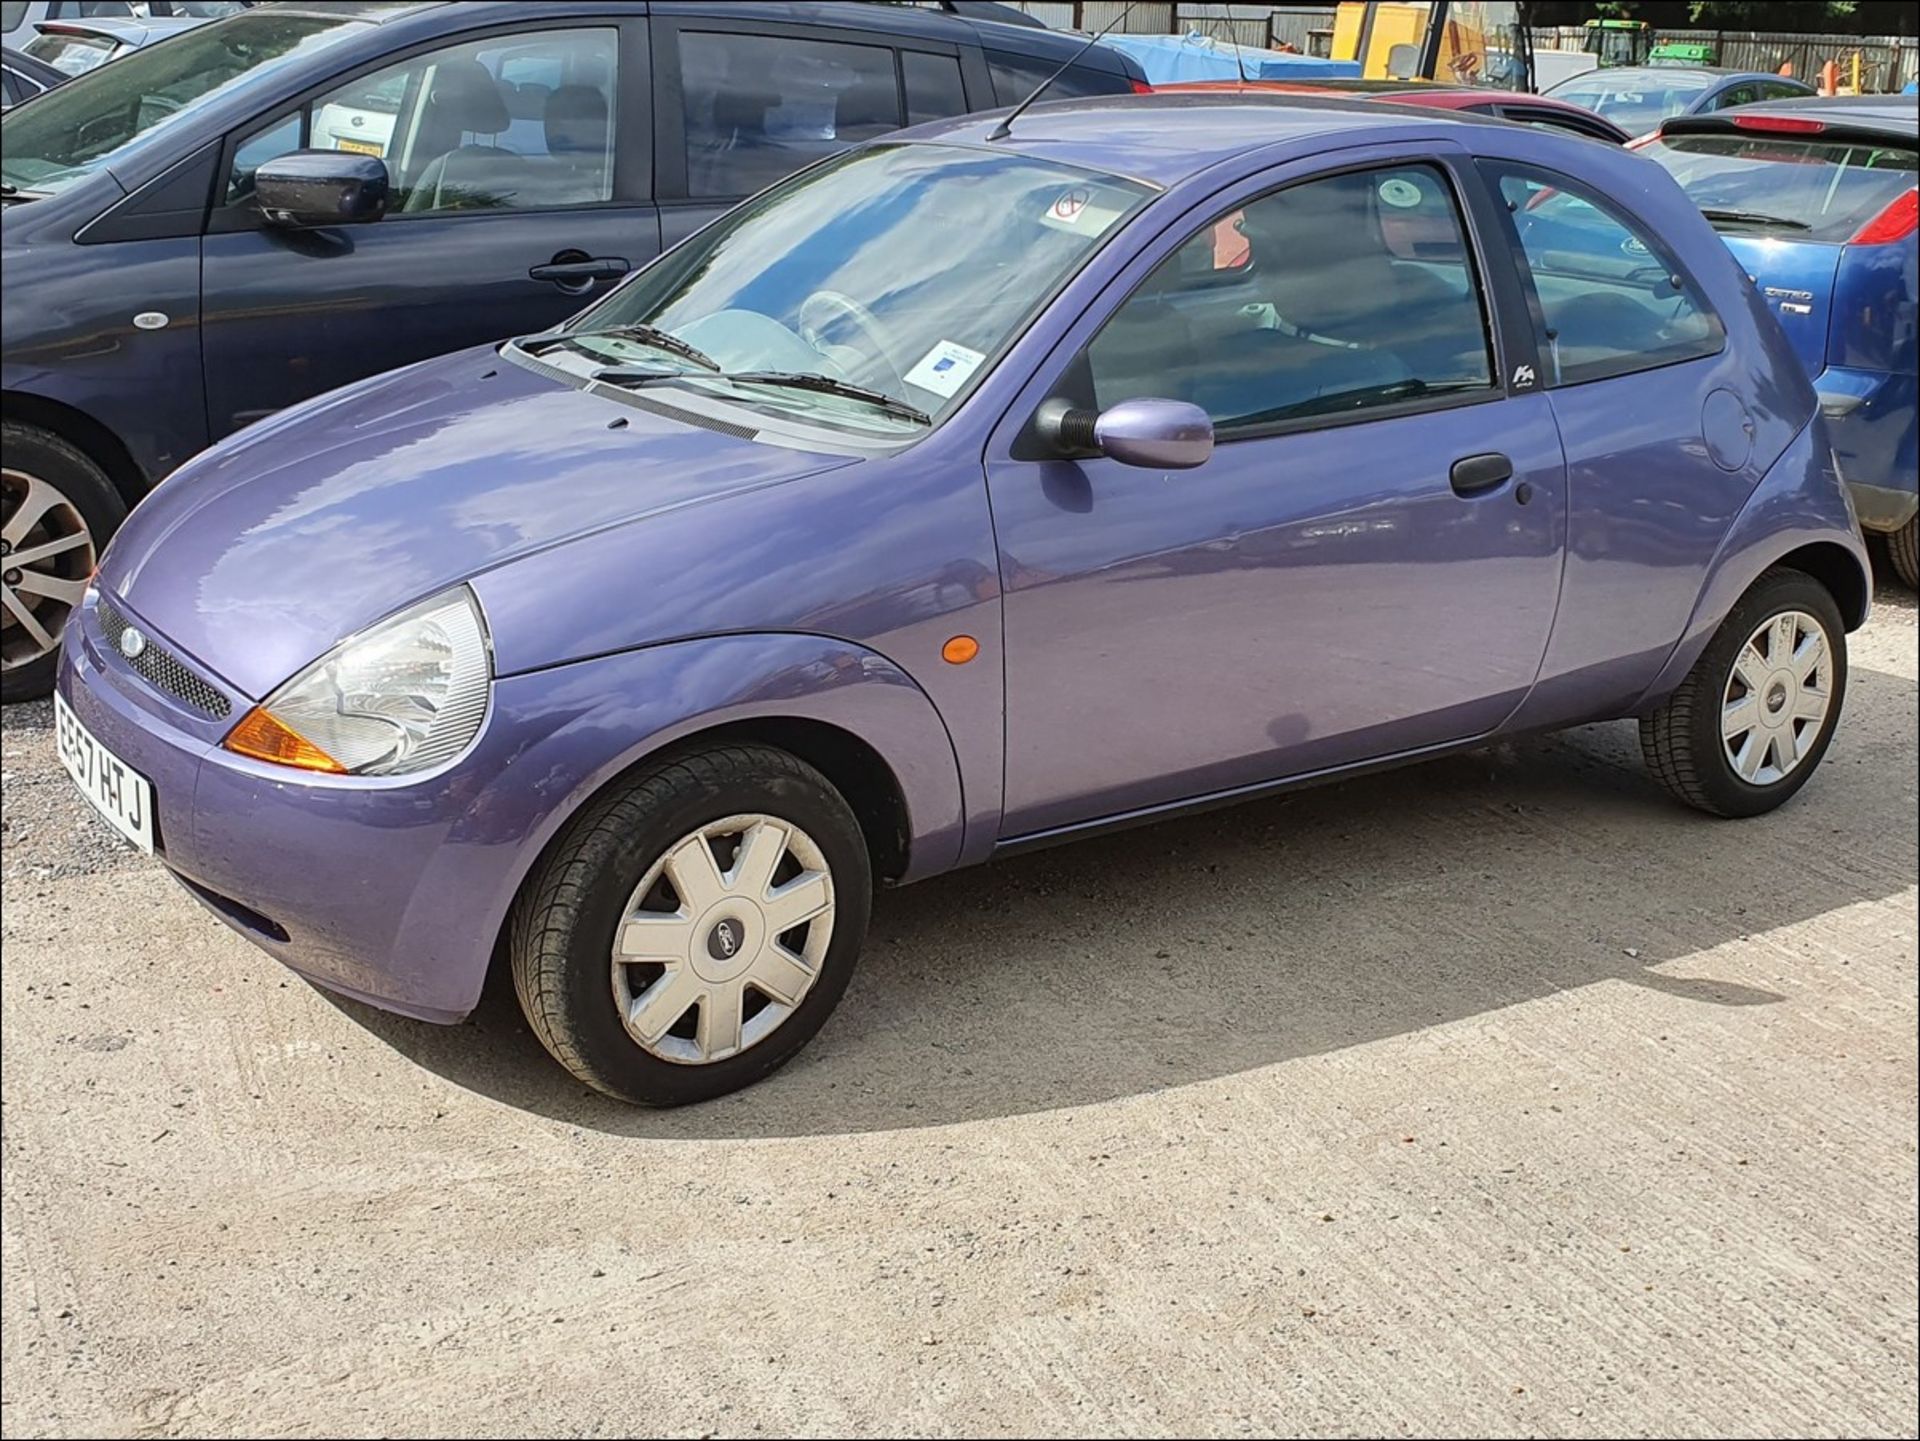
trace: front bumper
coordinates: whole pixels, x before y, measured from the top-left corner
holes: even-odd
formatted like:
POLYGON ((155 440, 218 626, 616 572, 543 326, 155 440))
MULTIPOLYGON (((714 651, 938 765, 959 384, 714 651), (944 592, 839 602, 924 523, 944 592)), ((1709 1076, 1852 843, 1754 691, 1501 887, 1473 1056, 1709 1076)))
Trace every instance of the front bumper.
POLYGON ((216 721, 175 700, 142 678, 102 638, 98 602, 90 596, 67 629, 58 689, 77 717, 100 741, 147 778, 154 787, 157 858, 217 917, 291 969, 330 989, 427 1021, 456 1022, 476 1003, 500 927, 521 874, 520 851, 539 809, 495 784, 518 742, 496 712, 475 749, 451 769, 414 784, 378 779, 306 777, 221 750, 219 740, 252 703, 210 673, 198 673, 232 699, 232 715, 216 721))

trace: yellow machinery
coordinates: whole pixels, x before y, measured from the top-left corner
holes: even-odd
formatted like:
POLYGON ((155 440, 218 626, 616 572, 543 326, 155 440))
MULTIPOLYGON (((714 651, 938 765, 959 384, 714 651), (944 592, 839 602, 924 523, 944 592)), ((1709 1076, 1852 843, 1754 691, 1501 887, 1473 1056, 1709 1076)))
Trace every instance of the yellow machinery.
POLYGON ((1427 79, 1449 84, 1494 86, 1514 90, 1531 90, 1531 54, 1522 3, 1481 3, 1475 0, 1348 0, 1337 7, 1331 47, 1331 58, 1360 61, 1364 79, 1427 79))

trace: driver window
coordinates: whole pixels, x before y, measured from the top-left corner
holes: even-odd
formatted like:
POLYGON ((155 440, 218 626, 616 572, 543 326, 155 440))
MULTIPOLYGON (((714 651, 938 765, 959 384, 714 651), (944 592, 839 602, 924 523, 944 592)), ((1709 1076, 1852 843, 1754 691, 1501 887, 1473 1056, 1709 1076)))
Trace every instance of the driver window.
POLYGON ((1493 390, 1486 312, 1451 188, 1436 168, 1415 165, 1332 176, 1281 189, 1205 225, 1162 263, 1108 321, 1085 353, 1096 405, 1103 409, 1130 398, 1157 397, 1190 401, 1206 409, 1221 432, 1319 417, 1343 416, 1440 396, 1493 390))
POLYGON ((1498 190, 1514 222, 1542 325, 1548 384, 1570 384, 1614 376, 1719 352, 1723 334, 1718 321, 1676 269, 1642 233, 1598 197, 1560 176, 1509 170, 1498 172, 1498 190))
POLYGON ((304 128, 306 147, 366 154, 384 159, 393 189, 391 211, 410 214, 473 210, 562 208, 612 199, 617 30, 594 28, 498 36, 418 55, 396 65, 356 77, 240 142, 226 187, 229 203, 250 196, 259 164, 300 147, 304 128))

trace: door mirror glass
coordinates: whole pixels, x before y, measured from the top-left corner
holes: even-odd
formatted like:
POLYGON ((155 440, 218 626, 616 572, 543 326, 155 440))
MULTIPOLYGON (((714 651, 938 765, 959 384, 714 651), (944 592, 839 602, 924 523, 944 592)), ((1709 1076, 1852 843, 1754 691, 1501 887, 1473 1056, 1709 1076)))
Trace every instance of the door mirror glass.
POLYGON ((386 213, 389 197, 389 179, 385 162, 377 157, 325 150, 301 150, 262 163, 255 175, 255 192, 265 221, 276 226, 327 226, 363 223, 378 220, 386 213))

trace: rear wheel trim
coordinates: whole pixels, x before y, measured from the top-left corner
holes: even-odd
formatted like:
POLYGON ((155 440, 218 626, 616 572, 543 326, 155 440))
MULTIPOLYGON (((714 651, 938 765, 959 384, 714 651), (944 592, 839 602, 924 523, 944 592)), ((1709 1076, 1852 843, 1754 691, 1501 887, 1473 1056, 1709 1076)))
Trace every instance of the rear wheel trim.
POLYGON ((832 938, 835 916, 834 882, 823 851, 807 832, 790 822, 764 814, 739 814, 709 824, 680 838, 653 863, 629 897, 614 937, 610 964, 613 998, 628 1036, 648 1054, 680 1065, 708 1065, 739 1054, 767 1038, 794 1014, 818 978, 832 938))
POLYGON ((54 484, 23 471, 7 467, 0 471, 0 626, 0 668, 9 671, 37 662, 58 648, 61 632, 89 586, 98 557, 91 529, 74 503, 54 484))
POLYGON ((1721 734, 1725 755, 1733 774, 1747 784, 1763 787, 1779 783, 1792 774, 1818 745, 1831 712, 1833 669, 1831 642, 1820 620, 1798 610, 1778 613, 1758 626, 1737 653, 1724 689, 1721 713, 1721 734))

